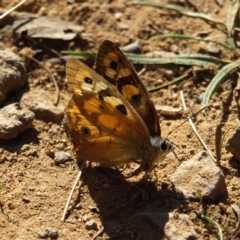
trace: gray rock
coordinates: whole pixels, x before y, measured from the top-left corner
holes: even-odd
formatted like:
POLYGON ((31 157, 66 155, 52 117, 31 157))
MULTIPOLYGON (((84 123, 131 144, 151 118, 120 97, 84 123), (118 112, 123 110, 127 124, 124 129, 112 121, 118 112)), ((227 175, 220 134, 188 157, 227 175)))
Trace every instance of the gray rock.
POLYGON ((47 122, 50 121, 56 123, 60 123, 63 119, 64 115, 63 108, 62 109, 53 105, 54 94, 51 94, 45 91, 33 91, 24 94, 20 102, 21 106, 25 106, 35 113, 36 119, 39 119, 47 122))
POLYGON ((45 16, 38 16, 32 17, 32 13, 30 16, 29 14, 29 20, 26 19, 26 18, 15 21, 12 25, 13 30, 20 35, 24 32, 26 35, 32 38, 46 38, 53 39, 70 40, 74 39, 77 35, 83 31, 85 29, 81 26, 77 25, 71 25, 69 22, 62 20, 45 16), (48 23, 51 22, 51 24, 48 23))
POLYGON ((231 152, 235 158, 239 160, 240 162, 240 153, 239 149, 240 143, 240 127, 238 127, 235 132, 229 139, 225 147, 227 151, 231 152))
POLYGON ((56 165, 62 164, 68 161, 72 161, 73 160, 71 156, 72 155, 68 153, 63 151, 59 151, 55 153, 55 157, 54 160, 56 165))
POLYGON ((178 239, 179 240, 198 239, 198 236, 194 229, 196 227, 195 226, 190 219, 187 214, 179 214, 175 215, 171 213, 165 212, 160 213, 152 212, 146 212, 141 214, 140 215, 150 224, 154 226, 152 227, 157 227, 164 231, 165 236, 170 240, 174 240, 178 239))
POLYGON ((3 49, 5 50, 0 50, 0 66, 1 70, 0 79, 0 105, 3 103, 9 94, 16 91, 20 88, 24 86, 27 80, 27 73, 25 68, 19 56, 7 49, 3 49))
POLYGON ((199 197, 199 193, 207 199, 214 201, 218 200, 225 195, 227 195, 227 191, 223 172, 220 168, 216 166, 216 165, 210 156, 209 157, 206 151, 202 151, 197 154, 191 159, 182 163, 177 169, 171 176, 170 179, 174 187, 178 194, 179 198, 189 199, 187 198, 198 199, 199 197))
POLYGON ((86 229, 89 230, 98 230, 98 228, 97 224, 94 220, 90 220, 86 222, 85 225, 86 229))
POLYGON ((192 239, 190 240, 198 239, 198 236, 194 229, 196 227, 195 226, 190 219, 188 215, 184 214, 179 214, 176 216, 170 213, 169 215, 170 217, 169 221, 166 224, 164 228, 164 232, 165 234, 169 240, 176 240, 176 239, 181 240, 185 240, 192 239))
POLYGON ((32 123, 34 119, 34 113, 30 111, 27 109, 22 109, 17 102, 12 104, 8 105, 1 109, 0 110, 0 120, 1 118, 0 127, 0 139, 9 140, 14 138, 18 136, 19 133, 24 131, 32 126, 32 123))
POLYGON ((54 228, 48 228, 48 237, 53 238, 57 238, 58 236, 58 230, 54 228))
POLYGON ((58 237, 58 233, 57 229, 53 228, 48 228, 44 230, 40 230, 38 233, 38 237, 43 239, 46 238, 56 239, 58 237))
POLYGON ((22 201, 27 204, 28 203, 30 203, 30 199, 26 197, 24 197, 23 196, 22 201))
POLYGON ((208 43, 206 48, 209 53, 218 54, 220 54, 220 50, 221 51, 219 47, 214 43, 210 42, 211 43, 208 43))
POLYGON ((38 237, 43 239, 48 238, 48 230, 44 229, 46 230, 40 230, 38 233, 38 237))

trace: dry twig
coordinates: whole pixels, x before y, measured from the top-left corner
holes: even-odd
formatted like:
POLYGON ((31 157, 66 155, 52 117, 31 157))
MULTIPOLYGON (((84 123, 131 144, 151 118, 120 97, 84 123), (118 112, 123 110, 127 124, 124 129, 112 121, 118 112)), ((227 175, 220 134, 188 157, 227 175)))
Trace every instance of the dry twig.
POLYGON ((6 12, 0 16, 0 19, 3 19, 5 17, 20 6, 28 0, 24 0, 22 1, 10 9, 6 12))
POLYGON ((104 230, 104 227, 103 227, 99 229, 97 233, 93 236, 92 240, 95 240, 98 236, 102 234, 104 230))
POLYGON ((24 57, 26 57, 37 63, 46 70, 49 75, 51 79, 54 84, 56 92, 54 93, 56 94, 55 99, 53 104, 56 106, 58 105, 59 99, 59 88, 57 84, 57 82, 55 78, 49 69, 50 68, 48 68, 43 64, 35 58, 34 57, 26 56, 24 57))
MULTIPOLYGON (((196 135, 203 146, 207 151, 214 161, 216 162, 216 160, 212 154, 210 150, 204 142, 202 138, 200 136, 191 118, 192 117, 188 117, 189 122, 195 134, 196 135)), ((180 96, 182 101, 183 107, 184 110, 187 111, 187 109, 183 93, 183 91, 180 91, 180 96)))
POLYGON ((78 182, 79 182, 83 169, 84 165, 85 165, 85 161, 83 161, 81 168, 74 183, 72 187, 72 189, 70 193, 66 204, 64 210, 61 220, 63 223, 65 220, 65 218, 68 207, 72 197, 74 191, 78 182))

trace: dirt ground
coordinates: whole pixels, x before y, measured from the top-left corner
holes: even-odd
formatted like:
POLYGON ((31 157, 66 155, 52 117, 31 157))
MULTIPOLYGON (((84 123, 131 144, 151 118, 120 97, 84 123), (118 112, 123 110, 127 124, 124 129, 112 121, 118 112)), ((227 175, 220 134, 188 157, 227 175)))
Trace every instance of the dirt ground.
MULTIPOLYGON (((35 119, 32 127, 13 140, 0 142, 0 184, 4 190, 0 194, 1 211, 0 216, 0 239, 37 239, 40 231, 51 228, 58 230, 58 239, 92 239, 99 229, 104 228, 103 232, 95 239, 167 239, 163 230, 148 222, 141 214, 151 212, 171 212, 176 215, 183 213, 189 216, 200 239, 218 239, 218 232, 213 225, 201 219, 199 215, 200 201, 178 199, 170 181, 170 176, 181 163, 171 154, 162 161, 156 169, 156 176, 151 172, 147 190, 141 186, 141 176, 133 177, 129 179, 113 177, 114 171, 88 166, 84 168, 82 182, 74 193, 65 223, 61 222, 62 213, 71 188, 79 170, 75 160, 56 166, 52 156, 56 151, 65 151, 72 154, 72 145, 67 136, 63 123, 56 123, 43 119, 35 119), (98 226, 90 229, 85 228, 87 220, 93 220, 98 226)), ((164 34, 181 33, 192 36, 207 36, 215 40, 226 39, 226 33, 220 28, 200 18, 194 18, 164 9, 133 5, 129 4, 130 1, 118 0, 114 1, 106 0, 99 1, 93 0, 86 1, 74 0, 49 1, 45 0, 29 0, 16 11, 33 13, 39 16, 49 16, 65 20, 84 27, 83 34, 73 40, 68 41, 58 40, 43 40, 43 44, 59 52, 63 50, 81 50, 96 51, 103 40, 109 39, 121 47, 138 40, 141 54, 159 51, 190 54, 199 53, 209 54, 209 43, 192 40, 166 39, 155 41, 149 40, 152 36, 164 34)), ((220 143, 222 135, 230 125, 237 125, 239 121, 237 104, 232 95, 237 79, 234 74, 217 91, 211 99, 211 108, 206 117, 200 112, 194 120, 200 134, 218 161, 218 165, 224 173, 229 196, 214 203, 209 201, 204 202, 205 213, 220 224, 225 239, 231 239, 237 226, 237 219, 231 207, 232 204, 240 205, 239 175, 240 165, 224 148, 220 151, 220 143)), ((180 83, 151 93, 151 97, 156 105, 166 105, 172 107, 182 107, 178 91, 183 90, 187 105, 194 113, 201 108, 198 99, 216 72, 215 68, 197 72, 192 67, 192 74, 180 83)), ((180 161, 187 161, 203 149, 187 121, 182 127, 176 129, 186 118, 186 114, 173 118, 159 114, 162 136, 166 136, 178 146, 175 151, 180 161)), ((46 70, 32 61, 25 61, 28 72, 28 84, 15 96, 11 95, 7 101, 17 100, 27 92, 43 90, 53 96, 56 90, 46 70)), ((153 87, 179 76, 191 67, 171 65, 153 65, 147 67, 141 78, 147 87, 153 87)), ((190 1, 176 1, 169 2, 183 5, 189 9, 207 14, 222 21, 226 20, 230 1, 223 1, 222 6, 216 0, 190 1)), ((56 78, 60 91, 60 99, 59 108, 63 110, 70 97, 65 76, 65 62, 47 65, 56 78)), ((2 36, 3 43, 17 53, 27 47, 36 50, 36 44, 22 38, 2 36)), ((218 49, 215 53, 219 58, 237 60, 235 53, 218 46, 213 45, 218 49)), ((42 62, 57 56, 45 48, 40 47, 42 51, 33 55, 37 59, 42 62)), ((20 1, 7 1, 1 0, 0 7, 8 9, 20 1)), ((87 60, 88 66, 93 66, 93 60, 87 60)), ((136 65, 137 70, 141 70, 142 65, 136 65)), ((233 131, 227 134, 227 140, 233 131)), ((127 169, 126 174, 132 170, 127 169)))

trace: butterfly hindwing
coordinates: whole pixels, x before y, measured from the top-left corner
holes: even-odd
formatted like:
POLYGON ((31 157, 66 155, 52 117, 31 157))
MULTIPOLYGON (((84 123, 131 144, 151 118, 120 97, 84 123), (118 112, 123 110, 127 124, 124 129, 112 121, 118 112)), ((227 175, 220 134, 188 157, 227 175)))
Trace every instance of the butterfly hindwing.
POLYGON ((105 40, 101 45, 98 52, 95 65, 96 71, 98 73, 102 76, 110 83, 117 88, 120 93, 125 97, 138 113, 141 117, 145 123, 148 129, 151 136, 161 136, 159 121, 153 102, 149 99, 149 95, 145 87, 130 62, 116 45, 110 41, 105 40))

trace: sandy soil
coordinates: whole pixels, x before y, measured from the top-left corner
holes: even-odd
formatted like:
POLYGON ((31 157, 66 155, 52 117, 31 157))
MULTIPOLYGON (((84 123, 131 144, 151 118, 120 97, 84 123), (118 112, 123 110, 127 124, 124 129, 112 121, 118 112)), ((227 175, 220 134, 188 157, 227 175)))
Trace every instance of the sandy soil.
MULTIPOLYGON (((52 156, 57 151, 65 151, 72 154, 72 145, 65 132, 63 123, 59 124, 43 119, 35 119, 32 128, 22 133, 12 141, 0 141, 0 184, 3 188, 0 197, 1 210, 0 217, 0 231, 1 239, 37 239, 39 231, 51 228, 58 230, 58 239, 91 239, 104 226, 103 233, 96 239, 166 239, 163 230, 153 225, 142 217, 143 212, 171 212, 175 214, 185 213, 189 216, 200 239, 218 239, 217 229, 199 217, 200 201, 184 200, 178 199, 170 181, 170 176, 181 163, 171 154, 160 163, 156 170, 156 176, 151 172, 147 189, 141 185, 141 176, 129 178, 115 178, 116 172, 95 167, 86 166, 83 172, 82 185, 79 184, 74 194, 66 221, 62 224, 60 220, 70 190, 79 170, 75 160, 56 166, 52 156), (96 222, 98 228, 88 230, 85 223, 89 220, 96 222)), ((193 36, 197 35, 210 37, 216 40, 223 39, 227 36, 220 28, 199 18, 193 18, 171 11, 150 7, 132 5, 127 1, 118 0, 114 1, 65 1, 30 0, 17 10, 24 11, 42 16, 49 16, 65 20, 85 28, 83 35, 71 41, 53 40, 42 40, 43 44, 59 52, 63 50, 83 50, 96 51, 101 42, 107 38, 122 47, 139 39, 141 53, 159 51, 181 53, 208 53, 209 43, 190 40, 167 39, 156 41, 149 40, 153 36, 163 34, 182 33, 193 36)), ((236 108, 237 104, 231 93, 237 81, 234 74, 218 90, 211 100, 212 106, 206 117, 201 113, 196 116, 195 123, 202 137, 218 161, 218 165, 224 173, 229 196, 216 202, 204 202, 205 213, 218 222, 222 227, 225 239, 231 239, 237 224, 237 219, 231 207, 232 204, 240 205, 239 174, 240 165, 224 148, 220 150, 220 143, 222 135, 230 125, 237 125, 239 120, 236 108)), ((198 72, 193 67, 191 75, 179 84, 152 93, 151 97, 156 105, 167 105, 171 107, 182 107, 178 91, 183 90, 188 105, 194 113, 201 108, 198 99, 216 72, 216 68, 198 72)), ((203 149, 188 123, 177 128, 186 118, 185 114, 176 118, 159 115, 163 137, 172 132, 168 137, 178 146, 175 151, 180 161, 186 161, 203 149)), ((9 101, 20 101, 20 96, 27 92, 44 90, 50 95, 54 95, 55 88, 46 71, 34 62, 24 60, 29 74, 28 83, 17 95, 9 97, 9 101)), ((168 81, 184 73, 190 67, 169 65, 165 66, 147 66, 141 77, 146 87, 152 87, 168 81)), ((225 22, 230 1, 224 1, 222 8, 215 0, 197 2, 188 1, 182 5, 194 11, 203 12, 225 22)), ((56 78, 60 89, 60 99, 59 108, 63 110, 69 98, 65 76, 65 63, 55 64, 47 64, 56 78)), ((16 38, 3 36, 4 44, 18 53, 24 48, 39 49, 39 45, 24 38, 16 38)), ((42 51, 33 55, 41 62, 57 56, 41 46, 42 51)), ((233 52, 214 45, 219 50, 215 55, 223 59, 237 59, 233 52)), ((19 1, 0 1, 0 6, 8 9, 19 1)), ((93 67, 93 60, 87 60, 88 65, 93 67)), ((136 69, 140 70, 143 66, 137 64, 136 69)), ((171 1, 177 3, 183 1, 171 1)), ((128 169, 126 174, 132 171, 128 169)))

